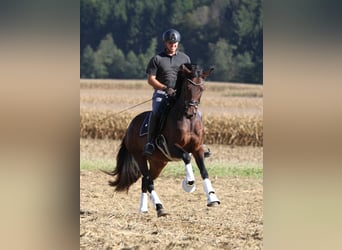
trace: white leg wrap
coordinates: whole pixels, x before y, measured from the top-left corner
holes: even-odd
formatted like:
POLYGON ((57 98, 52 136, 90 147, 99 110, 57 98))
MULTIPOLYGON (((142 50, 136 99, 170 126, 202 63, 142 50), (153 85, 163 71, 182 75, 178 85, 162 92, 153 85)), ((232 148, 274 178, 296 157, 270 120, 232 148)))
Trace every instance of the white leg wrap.
POLYGON ((211 181, 207 178, 203 180, 203 183, 204 189, 207 195, 209 196, 209 193, 213 192, 214 194, 215 192, 215 191, 212 186, 211 181))
POLYGON ((188 185, 188 183, 186 179, 185 178, 182 182, 182 187, 185 192, 190 193, 194 192, 196 190, 196 186, 194 182, 192 185, 188 185))
POLYGON ((207 205, 209 206, 213 206, 215 204, 220 204, 220 202, 215 193, 215 191, 212 186, 211 181, 207 178, 203 180, 203 183, 204 189, 207 195, 207 205))
POLYGON ((189 163, 185 165, 186 175, 186 179, 189 183, 189 181, 193 181, 195 180, 193 170, 191 163, 189 163))
POLYGON ((141 195, 140 206, 140 212, 144 213, 147 212, 148 212, 148 195, 147 193, 143 193, 142 191, 141 195))
POLYGON ((154 190, 152 190, 151 195, 151 199, 155 207, 156 207, 156 204, 162 204, 157 194, 154 190))

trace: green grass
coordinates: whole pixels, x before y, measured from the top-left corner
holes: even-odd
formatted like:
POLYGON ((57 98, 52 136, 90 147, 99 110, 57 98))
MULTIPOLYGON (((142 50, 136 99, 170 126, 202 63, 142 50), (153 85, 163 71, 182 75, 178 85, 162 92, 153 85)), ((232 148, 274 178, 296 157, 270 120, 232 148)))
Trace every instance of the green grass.
POLYGON ((101 170, 99 169, 106 170, 113 170, 115 166, 115 162, 111 160, 106 161, 100 160, 97 161, 93 160, 82 160, 81 158, 80 165, 80 170, 101 170))
MULTIPOLYGON (((228 177, 226 176, 235 177, 243 177, 260 179, 263 178, 263 167, 258 165, 249 165, 251 166, 232 164, 220 164, 217 163, 213 164, 207 164, 206 166, 210 177, 218 176, 216 177, 228 177)), ((105 170, 113 170, 115 166, 115 161, 104 161, 84 160, 80 160, 80 170, 98 170, 100 169, 105 170)), ((164 169, 161 174, 163 176, 185 176, 184 162, 170 162, 164 169)), ((192 163, 195 176, 199 176, 199 171, 196 165, 192 163)))
MULTIPOLYGON (((262 166, 244 166, 246 165, 221 164, 215 163, 217 164, 205 164, 210 177, 216 176, 221 177, 233 176, 253 178, 263 178, 263 170, 262 166)), ((184 163, 182 162, 170 162, 167 167, 163 170, 162 175, 167 176, 184 176, 185 172, 184 163)), ((192 162, 194 174, 199 176, 200 174, 198 169, 196 165, 192 162)))

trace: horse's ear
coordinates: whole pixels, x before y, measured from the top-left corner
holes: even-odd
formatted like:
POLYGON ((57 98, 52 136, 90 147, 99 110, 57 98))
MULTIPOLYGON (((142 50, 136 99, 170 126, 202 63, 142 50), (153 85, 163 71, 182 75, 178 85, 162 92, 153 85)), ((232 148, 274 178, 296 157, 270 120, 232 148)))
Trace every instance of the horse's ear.
POLYGON ((210 74, 214 69, 214 67, 211 67, 209 70, 205 71, 203 71, 202 76, 204 78, 208 77, 210 74))
POLYGON ((189 74, 191 73, 191 69, 190 71, 187 66, 184 64, 183 63, 180 67, 181 71, 185 72, 189 74))

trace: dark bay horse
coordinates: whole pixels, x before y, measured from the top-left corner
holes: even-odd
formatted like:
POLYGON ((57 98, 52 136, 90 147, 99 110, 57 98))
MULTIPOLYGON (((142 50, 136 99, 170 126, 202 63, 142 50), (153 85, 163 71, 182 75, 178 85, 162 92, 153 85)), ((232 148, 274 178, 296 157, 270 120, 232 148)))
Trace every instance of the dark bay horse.
POLYGON ((183 182, 183 189, 187 192, 193 192, 195 189, 195 180, 191 163, 191 156, 193 156, 199 169, 203 182, 204 190, 207 196, 207 206, 214 206, 220 204, 210 180, 204 162, 204 155, 203 142, 204 130, 201 115, 198 109, 202 93, 204 90, 204 81, 213 69, 205 71, 201 70, 196 64, 183 64, 179 69, 176 86, 176 96, 169 110, 163 126, 155 141, 156 146, 156 151, 149 157, 143 155, 143 149, 147 139, 147 135, 141 135, 141 129, 150 111, 141 113, 134 118, 131 122, 122 141, 117 157, 117 163, 116 168, 112 171, 103 171, 108 174, 117 178, 113 181, 109 181, 110 185, 115 187, 116 191, 128 191, 129 187, 134 183, 142 176, 142 191, 140 205, 140 212, 148 212, 148 192, 149 192, 158 216, 163 216, 167 214, 154 188, 153 180, 157 178, 169 161, 183 160, 185 164, 185 170, 186 176, 183 182))

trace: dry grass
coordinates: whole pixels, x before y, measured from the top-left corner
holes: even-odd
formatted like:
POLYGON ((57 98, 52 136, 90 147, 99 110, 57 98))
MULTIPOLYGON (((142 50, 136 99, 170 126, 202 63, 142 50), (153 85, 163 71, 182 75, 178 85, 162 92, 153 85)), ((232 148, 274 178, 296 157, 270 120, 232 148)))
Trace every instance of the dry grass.
MULTIPOLYGON (((200 109, 203 115, 203 121, 206 131, 206 142, 210 144, 222 144, 244 146, 263 146, 263 115, 262 86, 255 85, 206 82, 206 90, 203 94, 200 109)), ((147 110, 151 110, 151 102, 152 88, 143 80, 82 80, 80 94, 80 134, 81 138, 114 139, 121 139, 132 118, 139 113, 147 110), (131 109, 128 108, 141 103, 143 103, 131 109)))

